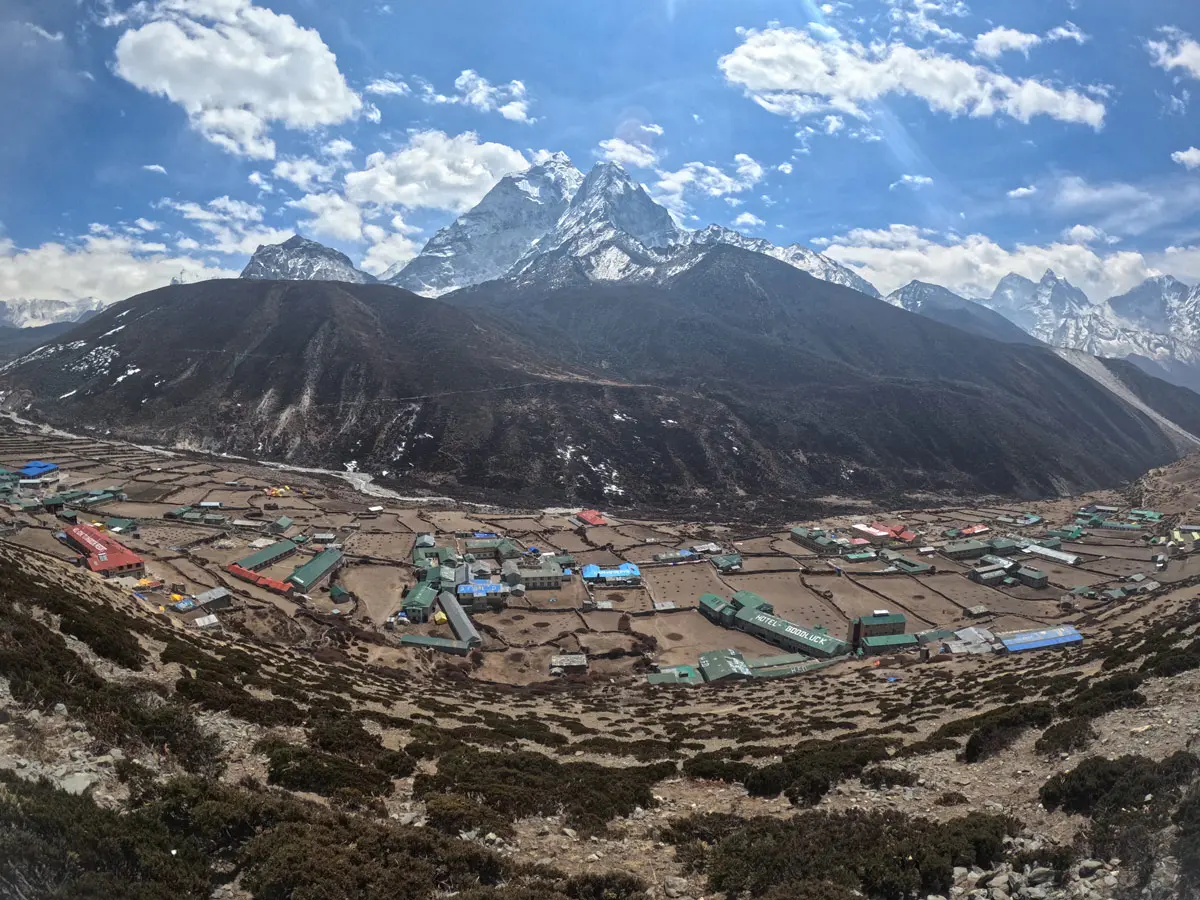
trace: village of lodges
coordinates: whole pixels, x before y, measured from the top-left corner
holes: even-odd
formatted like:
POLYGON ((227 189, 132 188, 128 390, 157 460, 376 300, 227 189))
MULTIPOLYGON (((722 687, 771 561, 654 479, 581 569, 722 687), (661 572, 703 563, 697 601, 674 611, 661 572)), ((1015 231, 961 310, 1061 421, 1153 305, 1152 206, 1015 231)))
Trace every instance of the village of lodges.
POLYGON ((525 684, 549 675, 641 676, 658 685, 793 675, 847 662, 866 666, 1078 645, 1093 617, 1144 604, 1200 571, 1198 511, 1164 513, 1105 502, 1046 501, 1028 510, 984 506, 895 512, 887 520, 842 516, 789 528, 647 520, 590 510, 519 511, 383 501, 293 473, 288 488, 278 472, 248 463, 163 456, 127 445, 0 432, 1 540, 78 564, 187 626, 212 629, 232 622, 235 633, 274 628, 263 616, 334 616, 379 633, 390 665, 425 665, 443 655, 470 657, 472 677, 525 684))

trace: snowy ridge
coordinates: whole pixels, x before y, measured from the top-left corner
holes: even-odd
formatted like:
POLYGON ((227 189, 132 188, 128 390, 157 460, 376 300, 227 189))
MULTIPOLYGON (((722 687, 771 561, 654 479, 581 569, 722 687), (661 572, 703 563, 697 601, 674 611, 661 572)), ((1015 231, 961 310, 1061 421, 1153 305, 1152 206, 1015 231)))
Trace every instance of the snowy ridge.
POLYGON ((281 244, 259 246, 239 277, 248 279, 281 280, 338 281, 362 284, 372 283, 376 280, 370 275, 357 269, 346 255, 314 241, 296 235, 281 244))
POLYGON ((1145 415, 1158 425, 1168 436, 1172 438, 1183 452, 1191 452, 1200 447, 1200 438, 1185 429, 1153 409, 1134 394, 1125 384, 1094 356, 1082 351, 1064 348, 1059 348, 1054 351, 1062 358, 1111 392, 1124 402, 1145 415))
POLYGON ((545 234, 555 225, 584 181, 584 177, 563 153, 556 153, 522 173, 503 177, 475 207, 435 234, 416 257, 406 263, 394 266, 381 276, 381 281, 433 298, 456 289, 499 278, 545 234))
POLYGON ((26 328, 39 327, 52 324, 76 322, 103 308, 105 304, 99 300, 90 297, 77 300, 24 299, 13 299, 0 302, 0 325, 15 328, 26 328))

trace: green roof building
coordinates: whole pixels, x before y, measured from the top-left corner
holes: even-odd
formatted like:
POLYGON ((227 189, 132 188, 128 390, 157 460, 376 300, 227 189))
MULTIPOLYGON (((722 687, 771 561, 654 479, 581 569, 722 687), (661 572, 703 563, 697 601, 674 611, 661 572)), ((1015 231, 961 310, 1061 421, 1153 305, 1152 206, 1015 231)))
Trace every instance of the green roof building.
POLYGON ((402 604, 402 610, 412 622, 423 623, 427 621, 431 615, 437 596, 437 590, 429 584, 423 583, 413 587, 403 599, 402 604))
POLYGON ((1048 536, 1071 541, 1077 540, 1084 536, 1084 529, 1078 525, 1071 525, 1056 529, 1051 529, 1046 532, 1048 536))
POLYGON ((906 628, 906 619, 903 614, 890 612, 885 610, 879 610, 869 616, 856 617, 851 620, 849 628, 849 641, 852 646, 858 646, 863 639, 870 637, 903 634, 906 628))
POLYGON ((801 652, 824 658, 846 654, 850 648, 846 643, 819 629, 810 629, 777 617, 763 611, 743 608, 737 611, 733 623, 739 629, 790 651, 801 652))
POLYGON ((343 557, 342 551, 337 549, 327 549, 317 554, 310 560, 295 569, 285 580, 292 584, 302 593, 306 593, 334 572, 342 561, 343 557))
POLYGON ((917 636, 912 634, 894 634, 890 635, 880 635, 862 638, 861 647, 865 655, 879 655, 917 647, 919 643, 917 636))
POLYGON ((988 553, 991 548, 986 544, 973 540, 967 540, 948 543, 940 550, 944 556, 952 560, 977 558, 988 553))
POLYGON ((458 557, 453 547, 434 547, 415 547, 412 553, 413 563, 418 566, 425 565, 431 559, 436 560, 438 565, 453 565, 458 557))
POLYGON ((710 558, 713 565, 721 572, 729 572, 741 569, 744 561, 739 553, 714 556, 710 558))
POLYGON ((719 596, 711 593, 707 593, 700 596, 698 603, 700 612, 707 618, 717 624, 722 624, 720 620, 721 614, 728 606, 727 601, 719 596))
POLYGON ((249 556, 237 561, 235 564, 250 571, 257 571, 294 554, 297 550, 297 546, 293 541, 283 540, 257 551, 249 556))
POLYGON ((994 538, 987 542, 990 549, 990 553, 1001 556, 1006 556, 1014 554, 1019 551, 1020 547, 1016 541, 1008 538, 999 537, 994 538))
POLYGON ((466 642, 433 636, 404 634, 400 640, 401 645, 437 650, 462 656, 466 656, 472 648, 466 642))
POLYGON ((767 613, 773 613, 773 605, 757 594, 748 590, 739 590, 732 595, 731 604, 737 610, 760 610, 767 613))
POLYGON ((693 686, 703 683, 704 679, 700 673, 695 667, 687 665, 665 667, 656 673, 647 674, 647 683, 654 685, 682 685, 693 686))
POLYGON ((753 677, 752 671, 746 663, 741 653, 731 649, 709 651, 699 655, 698 667, 706 682, 711 682, 747 679, 753 677))
POLYGON ((901 556, 892 561, 892 566, 901 572, 910 575, 919 575, 931 573, 935 569, 931 564, 920 561, 915 561, 903 556, 901 556))

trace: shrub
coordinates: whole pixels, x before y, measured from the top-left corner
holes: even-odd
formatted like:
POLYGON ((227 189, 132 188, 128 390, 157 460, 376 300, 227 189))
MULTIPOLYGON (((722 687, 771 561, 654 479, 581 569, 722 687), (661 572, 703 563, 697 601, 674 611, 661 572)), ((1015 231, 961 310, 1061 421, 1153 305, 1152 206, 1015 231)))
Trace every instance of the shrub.
POLYGON ((1098 737, 1088 718, 1073 718, 1056 724, 1046 729, 1036 742, 1034 748, 1037 753, 1048 756, 1082 750, 1091 744, 1098 737))
POLYGON ((1032 726, 1048 726, 1054 715, 1048 704, 1035 703, 1005 707, 970 719, 978 727, 971 733, 963 752, 964 762, 972 763, 993 757, 1013 744, 1032 726))
POLYGON ((879 738, 859 738, 837 741, 812 740, 803 742, 787 753, 780 762, 755 769, 746 776, 743 783, 752 796, 775 796, 784 792, 796 805, 807 806, 814 805, 835 784, 843 778, 858 776, 867 765, 888 758, 889 741, 879 738))
POLYGON ((363 796, 380 796, 392 792, 391 779, 383 772, 333 755, 301 746, 283 743, 260 743, 259 748, 266 753, 268 760, 268 779, 270 783, 292 790, 305 791, 331 797, 342 791, 351 791, 363 796))
POLYGON ((565 884, 565 893, 573 900, 641 900, 645 897, 646 884, 634 875, 618 872, 600 874, 585 874, 571 877, 565 884))
POLYGON ((935 805, 943 807, 947 807, 970 804, 969 798, 960 792, 954 791, 949 791, 941 794, 935 801, 935 805))
POLYGON ((1200 759, 1181 750, 1159 763, 1141 756, 1125 756, 1115 760, 1098 757, 1086 758, 1072 770, 1054 776, 1040 789, 1039 796, 1045 809, 1095 816, 1116 810, 1143 807, 1145 795, 1152 795, 1160 804, 1166 799, 1162 795, 1178 788, 1189 780, 1200 768, 1200 759))
POLYGON ((225 711, 234 717, 265 726, 298 725, 304 721, 304 714, 293 702, 277 698, 266 700, 255 698, 239 685, 226 683, 204 677, 205 672, 199 677, 184 676, 176 682, 176 691, 179 696, 203 708, 215 711, 225 711))
POLYGON ((513 830, 509 822, 492 810, 458 794, 447 793, 432 796, 426 799, 426 813, 428 826, 451 836, 473 831, 485 836, 489 832, 507 836, 513 834, 513 830))
POLYGON ((1200 784, 1194 784, 1187 793, 1173 817, 1173 821, 1178 830, 1173 851, 1174 856, 1179 860, 1180 869, 1184 886, 1195 892, 1200 886, 1200 784))
POLYGON ((562 810, 571 824, 584 831, 597 832, 613 817, 629 815, 637 807, 649 808, 655 804, 650 786, 678 772, 675 763, 662 763, 639 767, 611 768, 583 762, 560 762, 540 754, 529 752, 501 753, 462 748, 441 756, 436 775, 419 774, 414 784, 414 797, 425 798, 444 792, 453 792, 476 798, 486 806, 511 819, 534 815, 553 815, 562 810))
POLYGON ((916 774, 902 769, 883 766, 874 766, 863 771, 860 777, 861 783, 875 790, 900 786, 907 787, 916 785, 919 779, 916 774))

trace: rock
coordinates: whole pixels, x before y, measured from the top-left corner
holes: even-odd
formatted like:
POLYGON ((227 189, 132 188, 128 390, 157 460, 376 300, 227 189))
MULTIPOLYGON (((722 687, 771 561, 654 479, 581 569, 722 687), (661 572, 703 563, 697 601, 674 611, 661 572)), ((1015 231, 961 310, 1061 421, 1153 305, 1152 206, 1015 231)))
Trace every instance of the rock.
POLYGON ((1045 867, 1037 867, 1032 869, 1028 876, 1028 883, 1035 886, 1052 882, 1056 876, 1056 872, 1052 869, 1045 867))
POLYGON ((577 831, 569 827, 563 827, 561 833, 573 841, 578 841, 578 835, 577 831))
POLYGON ((601 855, 597 853, 591 853, 586 857, 587 861, 598 861, 601 859, 601 855))
POLYGON ((66 705, 60 702, 55 704, 53 711, 55 716, 65 717, 68 711, 66 705))
POLYGON ((645 810, 641 806, 636 806, 630 816, 631 819, 638 820, 644 819, 647 815, 645 810))
POLYGON ((990 900, 1009 900, 1009 895, 1007 891, 1001 888, 992 888, 989 892, 990 900))
POLYGON ((956 883, 965 880, 969 874, 969 870, 965 867, 957 866, 953 868, 953 879, 956 883))
POLYGON ((485 840, 493 843, 499 840, 498 836, 494 832, 490 832, 485 835, 485 840))
POLYGON ((114 764, 114 760, 112 756, 107 754, 97 757, 93 760, 94 764, 106 766, 114 764))
POLYGON ((689 886, 687 880, 677 876, 668 876, 664 881, 664 888, 666 896, 675 900, 682 897, 687 894, 689 886))
POLYGON ((1050 896, 1048 887, 1044 886, 1033 886, 1022 889, 1020 896, 1026 900, 1046 900, 1050 896))
POLYGON ((90 787, 99 780, 97 776, 87 773, 76 773, 62 777, 58 782, 59 787, 68 793, 75 795, 81 795, 90 787))
POLYGON ((555 862, 553 858, 547 856, 539 859, 534 864, 539 867, 554 868, 555 862))
POLYGON ((1079 863, 1078 868, 1080 878, 1089 878, 1098 871, 1103 868, 1104 864, 1098 860, 1092 859, 1088 859, 1079 863))
POLYGON ((987 887, 994 889, 1007 890, 1009 885, 1009 875, 1006 873, 1000 873, 988 881, 987 882, 987 887))
POLYGON ((123 761, 125 758, 125 753, 119 748, 114 747, 108 751, 108 755, 115 761, 123 761))

